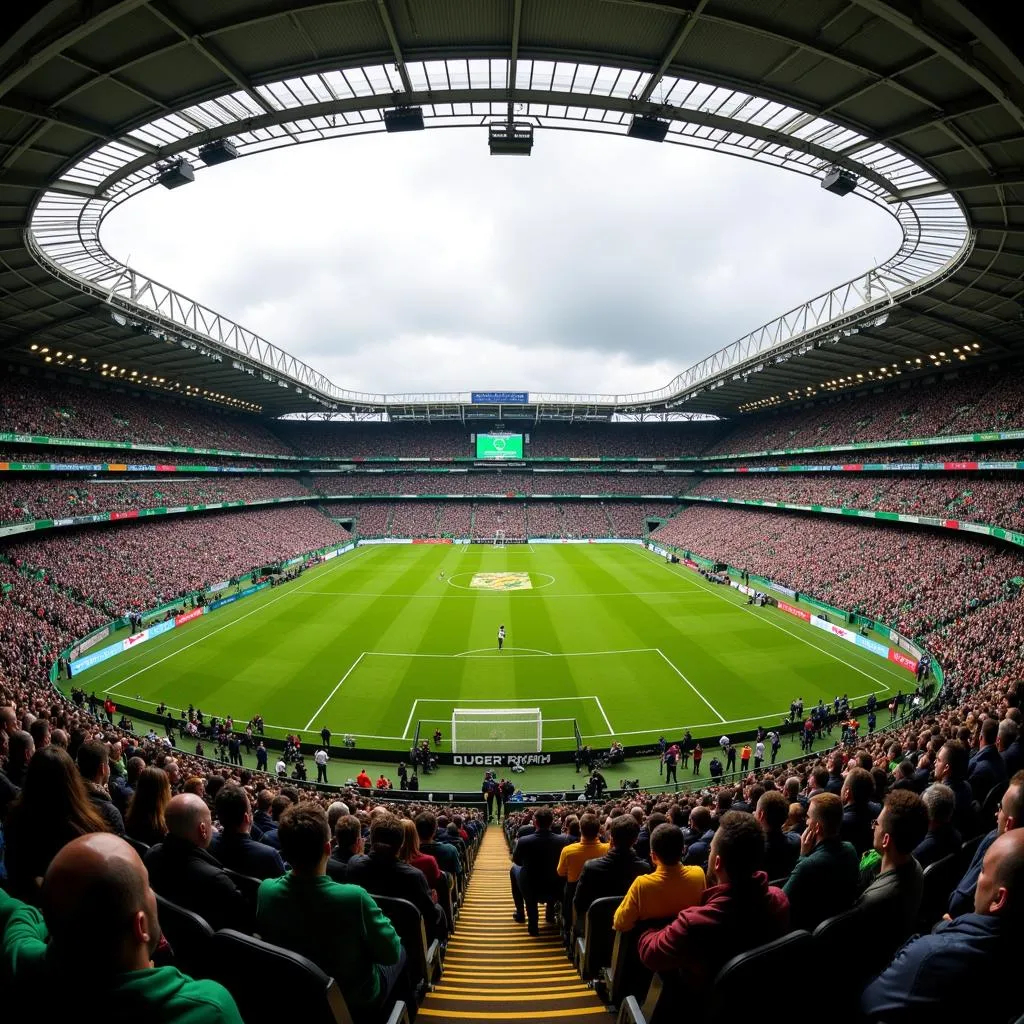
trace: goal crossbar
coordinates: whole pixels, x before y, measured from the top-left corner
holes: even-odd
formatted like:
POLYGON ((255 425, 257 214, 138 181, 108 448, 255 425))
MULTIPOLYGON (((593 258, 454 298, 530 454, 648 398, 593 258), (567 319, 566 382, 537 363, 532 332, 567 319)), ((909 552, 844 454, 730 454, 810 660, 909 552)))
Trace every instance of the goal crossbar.
POLYGON ((540 708, 453 708, 451 723, 452 751, 460 753, 515 752, 541 751, 543 738, 543 721, 540 708))

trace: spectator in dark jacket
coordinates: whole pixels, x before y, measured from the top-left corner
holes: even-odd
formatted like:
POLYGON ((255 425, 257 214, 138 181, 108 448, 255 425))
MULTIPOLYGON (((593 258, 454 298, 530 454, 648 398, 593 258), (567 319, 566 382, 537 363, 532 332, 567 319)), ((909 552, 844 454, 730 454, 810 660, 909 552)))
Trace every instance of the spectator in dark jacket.
POLYGON ((710 846, 714 833, 711 813, 709 809, 699 805, 691 811, 689 829, 683 838, 689 840, 683 862, 684 866, 701 866, 706 872, 710 851, 710 846))
POLYGON ((211 810, 201 798, 193 794, 181 794, 172 798, 165 815, 169 833, 164 842, 152 847, 144 859, 153 889, 163 897, 202 916, 214 929, 231 928, 246 930, 251 926, 251 916, 241 893, 219 863, 208 851, 213 833, 211 810))
POLYGON ((547 915, 549 919, 553 916, 553 905, 560 897, 565 885, 556 873, 562 848, 570 841, 570 837, 554 834, 551 830, 553 815, 549 808, 539 808, 534 815, 535 832, 517 840, 513 853, 513 865, 509 873, 515 909, 515 921, 528 922, 528 932, 532 935, 539 935, 538 904, 547 904, 547 915))
POLYGON ((404 840, 404 832, 400 820, 388 813, 375 813, 370 828, 370 848, 368 854, 354 856, 347 862, 346 883, 360 886, 371 895, 404 899, 415 905, 422 915, 428 940, 444 940, 446 933, 446 922, 441 908, 433 902, 424 873, 398 859, 404 840))
POLYGON ((215 800, 215 808, 222 830, 214 836, 210 844, 210 852, 224 867, 259 880, 278 877, 285 873, 285 865, 278 851, 251 838, 252 816, 250 803, 244 788, 229 783, 220 789, 215 800))
POLYGON ((962 845, 962 838, 951 823, 955 805, 955 796, 950 788, 938 782, 929 787, 922 796, 929 818, 928 833, 914 851, 914 856, 923 869, 949 855, 958 853, 962 845))
POLYGON ((999 721, 993 717, 988 717, 982 720, 979 739, 979 748, 969 760, 968 781, 975 799, 980 803, 984 801, 986 796, 991 789, 1006 778, 1004 763, 997 747, 999 721))
POLYGON ((109 751, 105 743, 98 740, 92 740, 82 744, 77 753, 77 765, 85 783, 90 800, 106 821, 110 831, 122 836, 125 831, 122 815, 113 802, 108 790, 110 779, 109 751))
POLYGON ((576 886, 573 900, 576 932, 582 934, 586 912, 595 900, 606 897, 624 897, 636 876, 652 872, 651 864, 637 856, 633 848, 639 831, 636 821, 632 816, 623 814, 615 818, 610 825, 611 848, 608 853, 585 864, 576 886))
POLYGON ((855 767, 850 770, 845 779, 840 795, 843 805, 843 816, 839 839, 849 842, 860 856, 872 847, 873 825, 881 810, 881 806, 872 799, 875 791, 874 781, 870 773, 863 768, 855 767))
POLYGON ((789 805, 783 795, 777 789, 763 794, 758 800, 755 816, 765 835, 766 844, 764 866, 770 881, 774 882, 787 879, 792 871, 800 855, 800 837, 795 833, 782 831, 789 813, 789 805))
POLYGON ((682 910, 673 922, 659 930, 650 930, 640 937, 638 947, 642 963, 653 971, 678 970, 685 986, 695 997, 704 992, 721 967, 734 956, 784 934, 790 926, 788 900, 781 890, 769 886, 767 875, 758 869, 764 857, 764 838, 762 830, 753 815, 742 812, 727 812, 722 817, 713 839, 709 861, 711 887, 705 891, 699 904, 682 910))
POLYGON ((972 838, 978 831, 975 811, 973 804, 973 792, 967 781, 969 770, 969 758, 967 749, 957 740, 950 740, 943 745, 936 757, 934 771, 934 781, 944 783, 953 790, 955 798, 954 825, 965 838, 972 838))
POLYGON ((923 873, 912 852, 925 836, 928 826, 928 814, 921 797, 908 791, 897 791, 888 795, 874 830, 873 847, 881 857, 880 872, 859 897, 854 905, 867 915, 867 930, 874 937, 866 953, 869 958, 879 957, 873 966, 880 971, 898 948, 914 932, 923 894, 923 873))
POLYGON ((1009 718, 1004 718, 999 724, 999 728, 997 736, 997 744, 1005 769, 1006 777, 1010 778, 1024 767, 1024 756, 1021 749, 1020 732, 1017 722, 1009 718))
POLYGON ((789 900, 794 927, 812 930, 822 921, 849 908, 856 897, 859 878, 859 859, 852 845, 838 838, 842 822, 842 806, 839 797, 828 793, 820 793, 811 799, 808 811, 807 825, 801 838, 801 855, 783 889, 789 900))
POLYGON ((364 849, 361 823, 355 815, 342 815, 335 823, 334 840, 331 853, 326 866, 326 874, 333 880, 340 883, 347 883, 348 864, 353 858, 363 854, 364 849))
POLYGON ((974 893, 981 870, 985 854, 998 837, 1006 832, 1015 830, 1024 824, 1024 770, 1015 774, 1001 800, 996 816, 996 827, 982 839, 963 877, 951 895, 948 913, 954 918, 969 912, 973 905, 974 893))
POLYGON ((461 878, 464 872, 458 851, 455 846, 446 842, 437 833, 437 820, 432 812, 424 811, 417 815, 414 821, 420 841, 420 851, 434 857, 441 869, 461 878))
POLYGON ((1021 986, 1014 982, 1024 935, 1024 831, 1016 830, 1000 836, 985 852, 971 911, 952 921, 942 921, 931 934, 916 936, 899 951, 890 965, 862 992, 861 1008, 867 1020, 883 1020, 890 1024, 932 1024, 939 1020, 969 1020, 977 1015, 980 979, 993 979, 984 989, 984 1009, 986 1020, 1005 1021, 1016 1018, 1024 1007, 1021 986))

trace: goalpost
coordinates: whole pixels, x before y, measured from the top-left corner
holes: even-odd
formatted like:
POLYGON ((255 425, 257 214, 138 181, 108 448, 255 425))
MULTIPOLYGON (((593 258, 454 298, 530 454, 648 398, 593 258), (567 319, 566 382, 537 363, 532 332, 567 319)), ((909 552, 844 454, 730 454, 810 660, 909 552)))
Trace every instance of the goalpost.
POLYGON ((515 753, 538 752, 542 750, 543 726, 540 708, 453 708, 451 723, 452 753, 515 753))
POLYGON ((495 531, 494 540, 494 546, 497 548, 505 548, 505 533, 503 529, 499 529, 495 531))

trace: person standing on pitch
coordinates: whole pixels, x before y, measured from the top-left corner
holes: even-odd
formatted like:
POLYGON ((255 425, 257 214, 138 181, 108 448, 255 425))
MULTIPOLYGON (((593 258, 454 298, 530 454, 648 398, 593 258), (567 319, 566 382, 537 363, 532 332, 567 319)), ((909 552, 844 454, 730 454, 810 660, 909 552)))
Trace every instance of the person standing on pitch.
POLYGON ((329 756, 325 745, 316 751, 314 755, 314 759, 317 769, 317 783, 327 784, 327 765, 329 760, 329 756))
POLYGON ((503 624, 499 626, 497 637, 497 642, 498 650, 502 651, 505 638, 505 628, 503 624))

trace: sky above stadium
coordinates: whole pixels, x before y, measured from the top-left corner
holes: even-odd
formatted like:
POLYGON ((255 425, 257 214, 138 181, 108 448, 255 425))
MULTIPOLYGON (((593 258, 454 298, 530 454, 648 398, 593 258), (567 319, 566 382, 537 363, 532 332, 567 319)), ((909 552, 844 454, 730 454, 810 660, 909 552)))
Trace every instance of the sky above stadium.
POLYGON ((489 157, 483 128, 329 141, 250 157, 197 174, 195 184, 171 192, 157 187, 125 204, 106 221, 102 238, 110 251, 136 268, 246 326, 320 370, 340 387, 375 392, 513 389, 611 394, 659 388, 684 367, 890 255, 899 244, 899 228, 887 214, 860 200, 832 196, 805 177, 731 157, 678 147, 569 132, 538 131, 532 157, 489 157))

